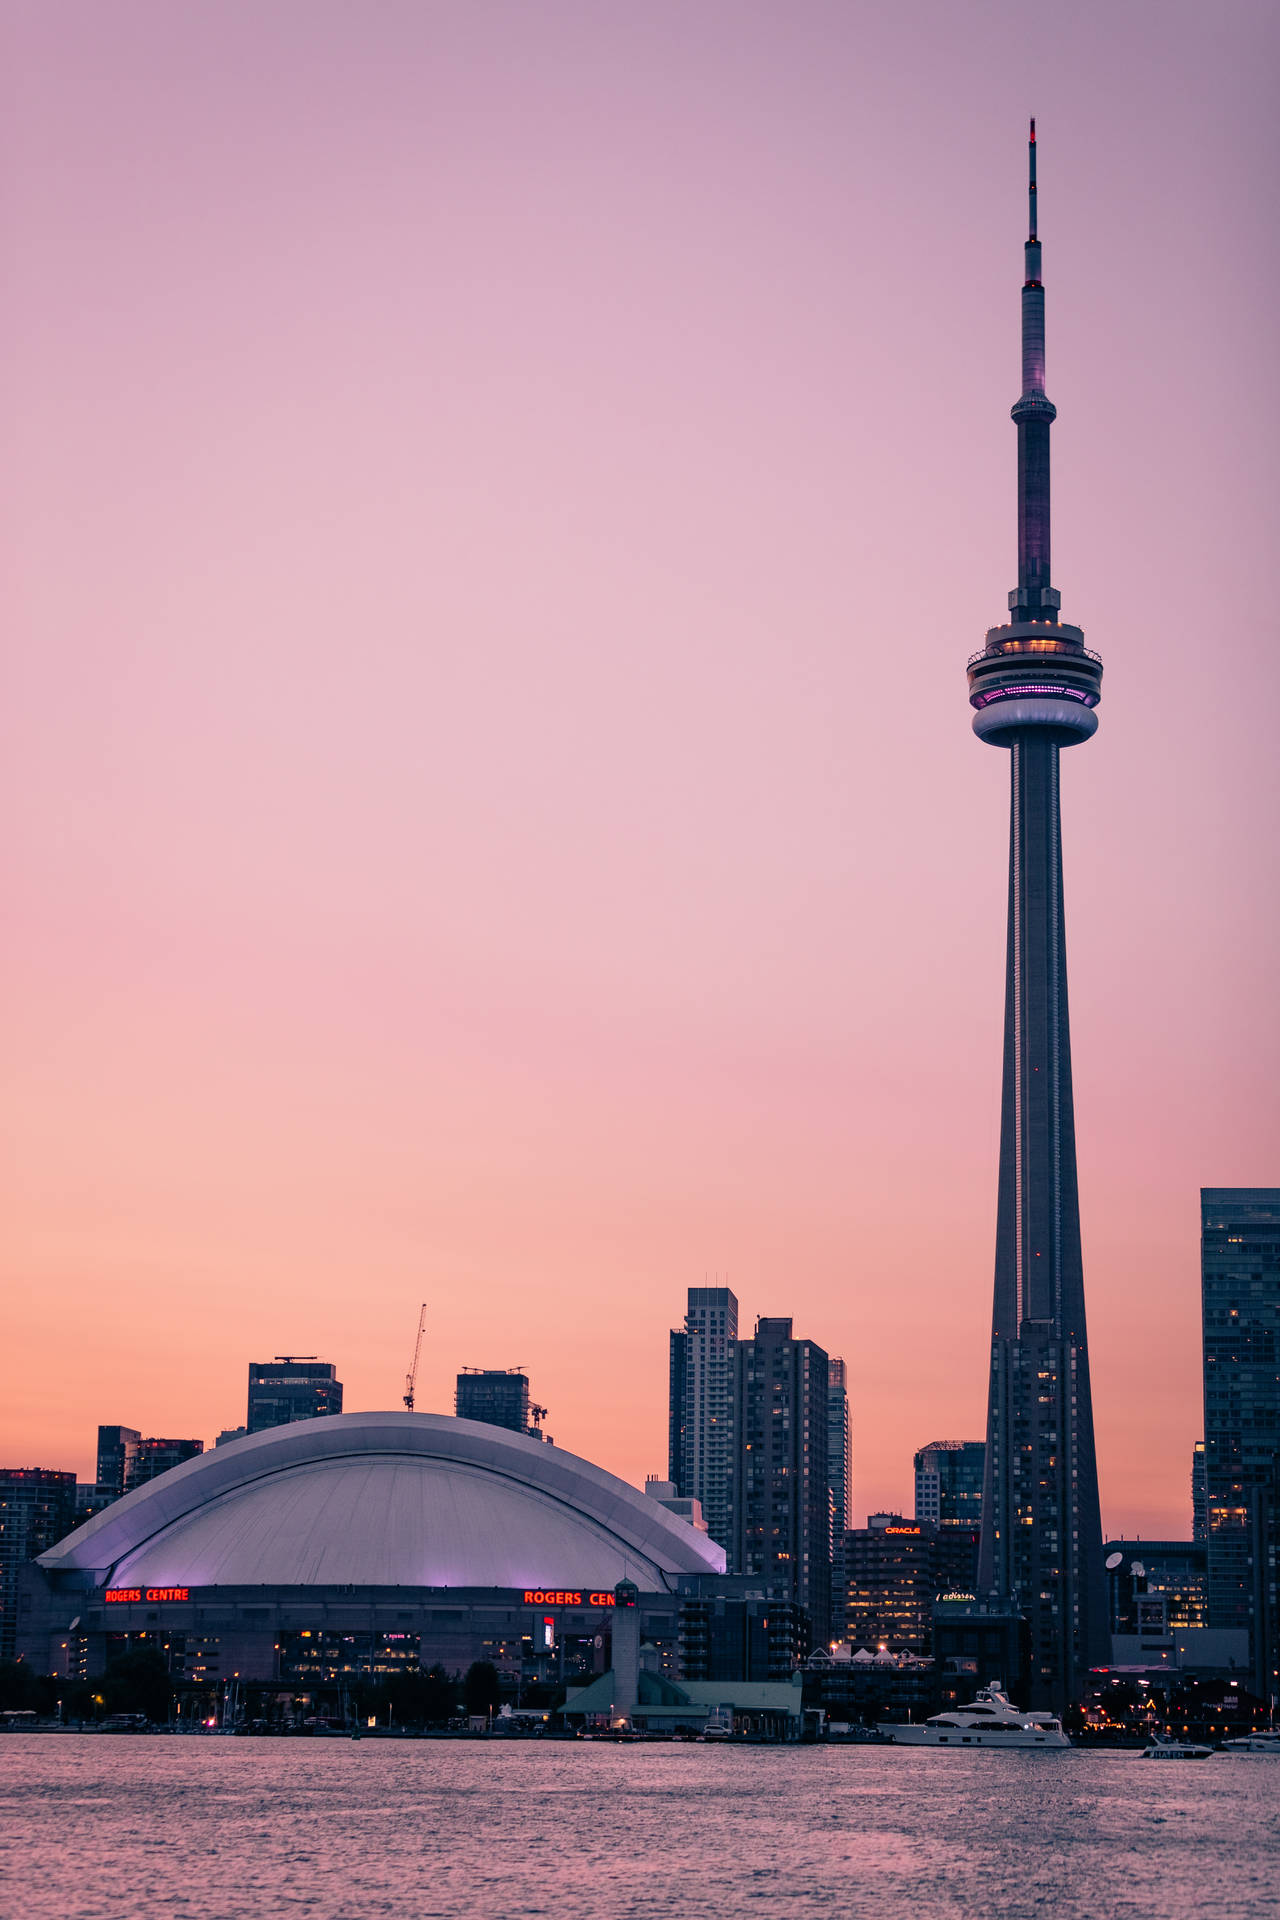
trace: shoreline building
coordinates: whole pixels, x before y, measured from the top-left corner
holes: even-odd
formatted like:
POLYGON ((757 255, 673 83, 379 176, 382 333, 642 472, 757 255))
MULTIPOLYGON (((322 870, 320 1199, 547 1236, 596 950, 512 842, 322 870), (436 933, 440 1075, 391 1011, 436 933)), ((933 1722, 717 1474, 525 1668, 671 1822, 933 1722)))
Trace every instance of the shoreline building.
POLYGON ((981 740, 1010 752, 1011 824, 1003 1083, 987 1446, 979 1584, 982 1593, 1016 1601, 1029 1626, 1031 1707, 1059 1710, 1080 1697, 1088 1668, 1107 1661, 1108 1633, 1081 1253, 1068 1013, 1059 785, 1060 753, 1094 734, 1103 666, 1078 627, 1062 623, 1050 567, 1050 428, 1057 412, 1045 393, 1044 291, 1038 235, 1035 122, 1029 140, 1029 226, 1022 293, 1022 381, 1012 413, 1018 434, 1018 586, 1009 594, 1009 615, 967 664, 973 729, 981 740))
POLYGON ((728 1550, 732 1539, 734 1441, 733 1436, 734 1360, 738 1323, 738 1300, 728 1287, 690 1287, 684 1328, 671 1330, 669 1353, 669 1478, 682 1498, 699 1501, 710 1539, 728 1550))
POLYGON ((1202 1289, 1205 1444, 1204 1463, 1209 1626, 1216 1630, 1248 1630, 1252 1690, 1264 1701, 1280 1697, 1280 1187, 1265 1189, 1202 1189, 1202 1289))
POLYGON ((815 1343, 795 1337, 791 1318, 758 1318, 753 1337, 739 1341, 736 1349, 734 1419, 736 1455, 733 1485, 733 1542, 729 1564, 732 1573, 751 1577, 788 1596, 808 1613, 813 1645, 825 1645, 830 1635, 832 1590, 831 1543, 831 1493, 828 1466, 828 1354, 815 1343))
MULTIPOLYGON (((723 1585, 724 1552, 658 1502, 583 1459, 524 1434, 449 1416, 395 1411, 287 1422, 192 1459, 54 1542, 54 1523, 24 1536, 39 1558, 18 1568, 18 1650, 38 1672, 94 1679, 118 1656, 148 1648, 161 1652, 182 1698, 184 1723, 225 1707, 225 1682, 253 1703, 248 1718, 343 1713, 343 1691, 356 1682, 441 1663, 453 1671, 490 1659, 509 1683, 586 1681, 609 1665, 609 1634, 619 1582, 634 1583, 643 1634, 656 1659, 676 1657, 681 1599, 723 1585)), ((32 1488, 29 1472, 22 1488, 45 1501, 74 1498, 74 1475, 34 1477, 66 1485, 32 1488)))

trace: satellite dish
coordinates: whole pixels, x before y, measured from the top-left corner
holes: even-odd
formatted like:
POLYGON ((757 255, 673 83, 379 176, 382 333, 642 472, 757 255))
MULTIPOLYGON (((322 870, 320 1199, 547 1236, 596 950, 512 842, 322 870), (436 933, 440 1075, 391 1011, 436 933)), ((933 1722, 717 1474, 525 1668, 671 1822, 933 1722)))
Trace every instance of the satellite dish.
POLYGON ((1124 1557, 1122 1552, 1116 1551, 1108 1555, 1105 1562, 1105 1568, 1109 1571, 1113 1570, 1121 1565, 1124 1557))
POLYGON ((1145 1565, 1139 1561, 1134 1561, 1131 1566, 1131 1572, 1134 1576, 1141 1577, 1145 1577, 1146 1572, 1145 1565))

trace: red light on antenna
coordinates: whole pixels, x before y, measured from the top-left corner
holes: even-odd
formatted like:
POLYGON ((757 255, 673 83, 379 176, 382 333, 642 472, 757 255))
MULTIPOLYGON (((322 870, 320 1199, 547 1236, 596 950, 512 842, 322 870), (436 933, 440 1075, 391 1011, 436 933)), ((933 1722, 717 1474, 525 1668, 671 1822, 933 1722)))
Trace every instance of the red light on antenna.
POLYGON ((1030 121, 1029 142, 1034 145, 1036 139, 1035 124, 1035 120, 1033 117, 1030 121))

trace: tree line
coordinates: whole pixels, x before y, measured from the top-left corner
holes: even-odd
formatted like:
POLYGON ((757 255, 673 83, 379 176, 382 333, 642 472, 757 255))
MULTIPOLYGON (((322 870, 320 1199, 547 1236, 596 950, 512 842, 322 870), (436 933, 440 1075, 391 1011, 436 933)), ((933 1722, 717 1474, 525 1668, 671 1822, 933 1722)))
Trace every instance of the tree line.
MULTIPOLYGON (((84 1680, 37 1674, 23 1661, 0 1662, 0 1710, 33 1712, 42 1717, 94 1721, 120 1714, 143 1714, 158 1725, 168 1722, 177 1692, 162 1652, 144 1647, 122 1652, 110 1661, 101 1677, 84 1680)), ((357 1717, 404 1726, 440 1726, 459 1715, 490 1715, 517 1693, 513 1682, 504 1681, 491 1661, 474 1662, 463 1675, 449 1674, 439 1662, 427 1669, 408 1669, 385 1676, 359 1675, 340 1683, 347 1702, 357 1717)), ((521 1705, 549 1709, 563 1702, 564 1688, 526 1682, 520 1689, 521 1705)), ((306 1692, 333 1694, 340 1684, 332 1681, 325 1686, 307 1685, 306 1692)), ((262 1683, 262 1691, 288 1691, 282 1683, 262 1683)))

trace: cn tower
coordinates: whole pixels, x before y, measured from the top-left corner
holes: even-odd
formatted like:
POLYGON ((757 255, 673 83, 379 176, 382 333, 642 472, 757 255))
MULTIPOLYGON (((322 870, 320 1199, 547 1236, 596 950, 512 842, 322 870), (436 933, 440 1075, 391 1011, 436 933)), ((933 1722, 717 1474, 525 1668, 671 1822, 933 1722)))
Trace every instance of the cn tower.
POLYGON ((1063 622, 1050 564, 1050 430, 1057 411, 1045 393, 1045 298, 1037 217, 1035 120, 1029 136, 1029 225, 1021 301, 1022 391, 1012 410, 1018 449, 1018 584, 1008 596, 1009 621, 988 631, 985 646, 967 662, 973 727, 979 738, 1010 753, 1011 819, 1002 1109, 986 1466, 979 1576, 982 1594, 1015 1602, 1030 1631, 1031 1707, 1059 1710, 1079 1698, 1088 1669, 1109 1659, 1100 1515, 1083 1287, 1067 993, 1059 779, 1060 751, 1088 740, 1096 730, 1102 666, 1078 627, 1063 622))

